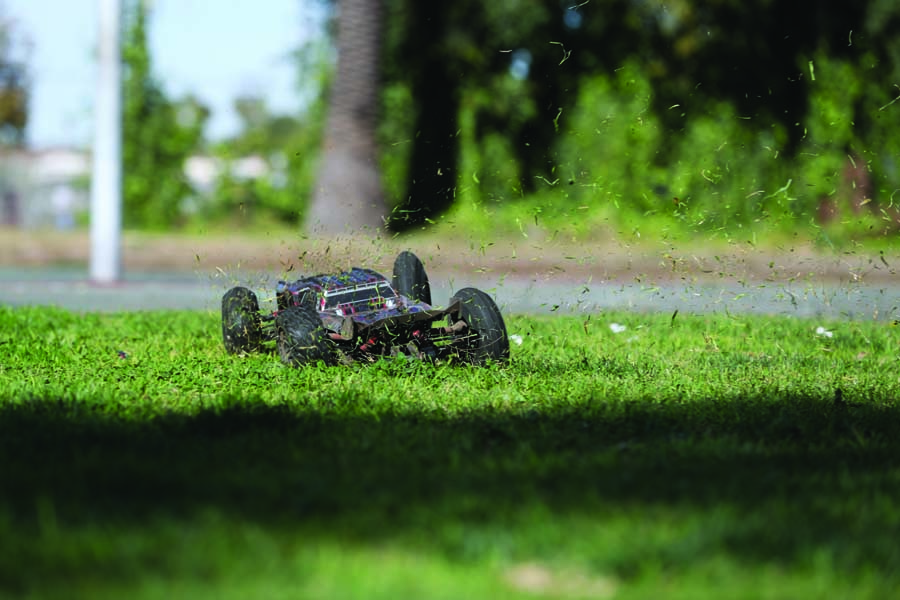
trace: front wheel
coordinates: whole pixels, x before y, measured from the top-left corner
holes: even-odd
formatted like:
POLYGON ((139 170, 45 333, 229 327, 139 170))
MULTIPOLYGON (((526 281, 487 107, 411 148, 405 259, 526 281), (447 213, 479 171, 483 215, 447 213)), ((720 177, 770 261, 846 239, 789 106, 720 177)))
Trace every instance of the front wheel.
POLYGON ((415 302, 422 302, 431 305, 432 301, 429 281, 421 260, 414 253, 407 251, 402 251, 394 261, 392 285, 396 292, 415 302))
POLYGON ((245 353, 259 350, 262 339, 262 331, 258 299, 254 292, 244 287, 233 287, 223 296, 221 309, 222 321, 223 342, 227 352, 232 354, 245 353))
POLYGON ((477 364, 490 360, 498 362, 506 362, 509 358, 509 343, 506 327, 499 309, 493 299, 483 291, 473 288, 465 288, 458 291, 451 300, 451 305, 457 301, 459 305, 457 317, 466 323, 466 328, 461 334, 457 346, 460 357, 465 361, 477 364))
POLYGON ((299 366, 321 361, 328 365, 336 362, 336 349, 316 310, 307 304, 296 306, 291 306, 277 313, 275 321, 276 329, 276 345, 282 361, 290 366, 299 366))

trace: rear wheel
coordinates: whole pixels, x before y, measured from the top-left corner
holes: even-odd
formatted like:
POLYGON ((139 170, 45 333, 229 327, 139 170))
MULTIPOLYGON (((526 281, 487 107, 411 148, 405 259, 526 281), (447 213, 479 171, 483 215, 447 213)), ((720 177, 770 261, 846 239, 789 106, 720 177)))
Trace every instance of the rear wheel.
POLYGON ((262 339, 262 331, 258 299, 254 292, 244 287, 233 287, 223 296, 221 309, 223 340, 226 351, 233 354, 251 352, 259 350, 262 339))
POLYGON ((432 304, 430 285, 423 264, 416 255, 408 251, 402 251, 394 261, 392 284, 396 292, 414 301, 432 304))
POLYGON ((281 360, 288 365, 295 366, 323 361, 327 364, 333 364, 337 357, 335 346, 315 309, 306 304, 286 308, 278 313, 275 320, 276 330, 276 343, 281 360))
POLYGON ((459 304, 457 317, 466 323, 467 327, 460 335, 457 346, 460 357, 467 362, 480 363, 490 360, 504 362, 509 359, 509 343, 506 327, 499 309, 493 299, 483 291, 473 288, 465 288, 458 291, 451 300, 451 305, 458 300, 459 304))

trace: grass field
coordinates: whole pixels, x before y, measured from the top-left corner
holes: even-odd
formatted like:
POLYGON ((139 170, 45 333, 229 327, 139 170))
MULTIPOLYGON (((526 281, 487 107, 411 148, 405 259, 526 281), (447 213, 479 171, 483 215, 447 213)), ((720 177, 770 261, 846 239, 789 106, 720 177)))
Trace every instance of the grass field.
POLYGON ((0 597, 96 598, 890 598, 900 585, 900 329, 881 322, 816 322, 782 318, 615 313, 547 318, 508 316, 509 333, 521 336, 508 366, 479 368, 434 365, 398 359, 368 366, 285 368, 272 353, 238 358, 223 353, 217 314, 185 312, 78 314, 48 308, 0 308, 0 597))

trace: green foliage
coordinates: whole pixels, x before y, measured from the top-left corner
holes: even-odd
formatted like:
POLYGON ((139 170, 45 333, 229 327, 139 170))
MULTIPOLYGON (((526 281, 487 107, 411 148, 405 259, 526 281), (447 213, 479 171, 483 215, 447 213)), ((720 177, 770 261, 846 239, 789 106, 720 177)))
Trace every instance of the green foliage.
POLYGON ((815 80, 811 85, 809 116, 805 122, 804 137, 797 158, 797 172, 802 193, 799 210, 806 218, 817 217, 835 235, 858 239, 896 233, 900 228, 900 215, 894 206, 900 182, 896 159, 900 146, 883 128, 900 127, 900 110, 893 109, 893 98, 900 97, 900 87, 894 96, 890 90, 877 84, 872 74, 877 61, 872 54, 865 54, 856 61, 840 60, 820 54, 808 65, 811 71, 815 66, 815 80))
POLYGON ((461 111, 466 114, 464 122, 468 124, 462 134, 461 162, 466 166, 460 176, 468 184, 475 183, 469 188, 470 201, 497 205, 520 199, 530 184, 525 178, 536 175, 523 173, 523 166, 519 158, 518 140, 513 133, 526 125, 536 114, 535 102, 530 96, 528 83, 518 80, 506 72, 487 82, 484 88, 473 88, 465 90, 461 111), (504 123, 504 130, 496 130, 486 125, 484 121, 504 123))
POLYGON ((378 144, 382 150, 379 154, 380 168, 386 201, 391 208, 402 205, 406 191, 414 136, 413 121, 409 118, 415 106, 408 86, 402 83, 387 83, 381 88, 380 96, 382 117, 379 121, 377 132, 378 144))
MULTIPOLYGON (((439 204, 448 196, 456 205, 449 216, 470 231, 527 233, 539 228, 562 229, 587 237, 651 224, 656 230, 705 235, 724 230, 806 231, 838 243, 900 232, 900 140, 891 133, 900 127, 900 45, 889 26, 900 13, 889 0, 868 0, 825 11, 788 3, 721 1, 701 9, 689 2, 629 2, 625 0, 554 5, 507 0, 485 4, 466 0, 450 5, 427 5, 406 0, 386 1, 379 125, 380 163, 389 206, 426 214, 422 206, 405 207, 414 195, 417 203, 439 204), (514 57, 528 56, 528 70, 512 73, 514 57), (447 195, 447 178, 457 184, 447 195), (424 102, 441 109, 425 112, 424 102)), ((314 183, 324 110, 319 96, 310 111, 295 118, 272 116, 257 98, 237 99, 245 123, 241 134, 212 150, 224 169, 210 200, 197 202, 196 218, 243 224, 295 223, 303 217, 314 183), (265 161, 270 175, 250 181, 234 165, 251 155, 265 161)), ((132 31, 131 54, 145 108, 132 111, 131 124, 148 132, 127 138, 127 213, 134 222, 178 221, 188 191, 175 164, 199 129, 174 131, 171 106, 152 76, 148 57, 137 50, 144 24, 132 31)), ((301 80, 325 90, 332 73, 333 57, 326 44, 314 44, 297 52, 301 80)), ((431 213, 420 224, 439 220, 431 213)))
POLYGON ((178 101, 169 100, 153 73, 151 59, 147 44, 147 7, 144 0, 134 0, 127 12, 123 57, 125 66, 123 100, 123 176, 124 222, 126 227, 167 228, 183 222, 183 204, 193 193, 184 173, 184 161, 199 145, 208 111, 194 98, 189 97, 178 101))
POLYGON ((855 126, 856 105, 862 91, 856 67, 847 61, 835 60, 819 54, 815 61, 810 61, 808 67, 811 72, 815 72, 816 78, 811 84, 812 90, 809 97, 810 107, 807 118, 804 122, 804 136, 799 155, 801 170, 798 174, 798 182, 812 200, 827 197, 833 198, 839 194, 848 155, 858 153, 859 141, 855 126))
POLYGON ((221 170, 210 194, 200 200, 195 219, 235 227, 295 226, 303 221, 313 193, 325 121, 324 93, 333 74, 333 65, 328 46, 323 40, 314 40, 295 51, 298 76, 308 104, 295 116, 273 114, 262 98, 254 96, 239 97, 235 101, 236 111, 242 120, 238 135, 213 146, 211 154, 221 170), (264 172, 248 175, 240 172, 239 164, 248 159, 262 164, 264 172))
POLYGON ((671 166, 674 212, 688 228, 702 231, 717 228, 733 228, 761 222, 775 228, 790 227, 793 221, 789 199, 784 194, 791 189, 791 183, 786 183, 784 149, 786 137, 777 123, 766 129, 737 115, 728 103, 720 103, 711 107, 708 113, 689 119, 684 136, 677 141, 671 166))
MULTIPOLYGON (((809 68, 816 74, 807 117, 801 124, 805 132, 797 151, 791 152, 788 132, 777 122, 761 123, 759 119, 739 114, 730 102, 708 102, 704 112, 688 112, 677 103, 667 109, 683 121, 682 130, 666 130, 652 109, 654 93, 644 70, 630 62, 610 75, 596 75, 581 82, 578 100, 570 112, 560 111, 557 121, 560 131, 553 149, 554 164, 550 177, 539 176, 539 189, 516 204, 490 208, 483 202, 498 192, 485 194, 483 166, 511 160, 506 146, 492 144, 490 135, 478 141, 472 118, 463 119, 463 172, 459 185, 461 202, 476 209, 459 208, 452 218, 477 231, 476 220, 490 220, 482 232, 528 230, 542 225, 550 230, 561 229, 586 238, 602 235, 610 229, 655 223, 655 228, 695 235, 724 230, 734 232, 744 228, 775 233, 796 233, 798 227, 817 237, 827 236, 832 243, 862 238, 897 229, 900 222, 890 200, 897 194, 897 160, 884 150, 893 144, 879 127, 864 130, 857 126, 858 115, 875 114, 881 123, 900 116, 884 93, 876 96, 882 110, 862 93, 863 81, 852 64, 819 56, 809 68), (474 185, 468 173, 476 173, 474 185)), ((522 196, 515 182, 505 181, 501 190, 504 200, 522 196)))
POLYGON ((876 216, 883 225, 888 223, 895 231, 898 227, 896 211, 900 204, 900 138, 894 132, 900 130, 900 40, 893 36, 885 44, 885 50, 890 56, 889 60, 879 59, 873 53, 864 55, 857 66, 861 75, 863 89, 859 97, 859 124, 864 127, 866 143, 856 148, 872 177, 872 198, 877 201, 876 216), (886 84, 880 75, 890 65, 893 84, 886 84))
POLYGON ((469 368, 390 359, 368 366, 287 368, 274 355, 228 356, 221 345, 218 315, 209 313, 74 314, 54 308, 0 308, 0 555, 0 595, 67 598, 160 597, 520 598, 661 597, 676 589, 683 597, 786 598, 813 597, 884 598, 898 589, 899 480, 898 329, 885 323, 719 315, 606 313, 555 318, 508 316, 509 333, 521 336, 507 367, 469 368))
POLYGON ((563 189, 568 200, 580 206, 613 205, 617 211, 633 214, 659 210, 665 200, 659 197, 665 182, 659 168, 662 138, 659 122, 650 109, 652 93, 649 81, 635 63, 629 63, 610 76, 595 76, 583 82, 571 117, 562 112, 558 118, 563 124, 563 133, 558 143, 559 162, 556 175, 563 189))
POLYGON ((265 108, 258 124, 245 122, 240 134, 234 138, 216 145, 211 152, 221 170, 210 196, 202 201, 197 218, 215 222, 224 221, 233 226, 264 226, 270 224, 295 225, 301 222, 309 203, 314 183, 318 154, 313 150, 320 145, 322 131, 321 106, 316 106, 305 113, 302 121, 291 117, 271 115, 265 108), (261 172, 245 174, 239 167, 249 161, 258 164, 261 172))
MULTIPOLYGON (((392 0, 386 38, 387 82, 416 90, 414 78, 435 69, 452 72, 451 89, 441 88, 440 98, 458 97, 460 156, 439 158, 442 165, 458 158, 455 218, 473 229, 508 226, 525 214, 539 213, 542 220, 584 232, 651 221, 664 228, 693 233, 742 229, 821 232, 838 241, 900 232, 900 211, 893 206, 900 195, 900 148, 891 133, 898 126, 900 44, 889 31, 900 14, 888 0, 869 0, 826 10, 787 3, 722 1, 701 9, 688 2, 655 3, 619 1, 552 6, 508 0, 488 4, 458 2, 443 15, 442 26, 413 50, 407 43, 425 24, 410 22, 419 14, 408 0, 392 0), (511 77, 512 61, 523 53, 529 57, 527 73, 511 77), (422 70, 423 57, 433 57, 422 70)), ((424 95, 407 99, 404 113, 384 115, 386 121, 399 121, 421 111, 421 103, 436 101, 424 95)), ((403 170, 390 168, 394 196, 403 199, 403 186, 392 178, 403 170)), ((390 154, 399 137, 383 142, 384 153, 390 154)))

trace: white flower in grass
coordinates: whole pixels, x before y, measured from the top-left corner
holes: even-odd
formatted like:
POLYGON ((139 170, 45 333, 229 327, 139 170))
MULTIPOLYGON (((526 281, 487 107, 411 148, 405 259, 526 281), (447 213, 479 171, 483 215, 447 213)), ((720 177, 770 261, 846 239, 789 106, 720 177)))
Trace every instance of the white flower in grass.
POLYGON ((616 323, 612 323, 608 326, 613 333, 618 334, 624 332, 628 328, 624 325, 623 325, 616 323))
POLYGON ((819 326, 818 326, 815 331, 818 336, 830 338, 833 337, 833 332, 824 328, 825 327, 819 326))
POLYGON ((522 345, 523 341, 523 339, 521 335, 515 334, 511 334, 509 337, 510 341, 514 342, 517 345, 522 345))

